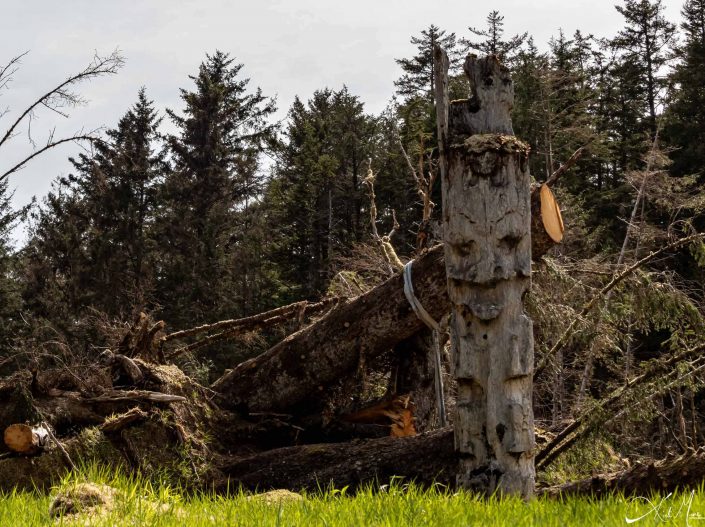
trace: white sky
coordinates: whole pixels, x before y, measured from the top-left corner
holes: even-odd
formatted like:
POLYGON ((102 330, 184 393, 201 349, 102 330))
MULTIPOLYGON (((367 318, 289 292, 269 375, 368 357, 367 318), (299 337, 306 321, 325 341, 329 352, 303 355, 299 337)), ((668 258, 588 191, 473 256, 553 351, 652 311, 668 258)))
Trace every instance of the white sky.
MULTIPOLYGON (((104 55, 119 47, 128 62, 117 76, 99 79, 83 86, 81 91, 90 101, 88 106, 73 110, 69 120, 59 119, 44 110, 33 124, 33 132, 39 145, 52 126, 57 126, 57 135, 101 126, 112 127, 134 101, 139 87, 143 85, 161 113, 167 107, 180 111, 179 88, 192 88, 188 75, 194 74, 206 54, 220 48, 244 64, 243 73, 268 96, 277 96, 280 118, 284 117, 295 95, 308 99, 316 89, 346 86, 364 101, 368 112, 380 112, 393 94, 393 81, 401 74, 393 59, 412 56, 415 50, 408 40, 432 23, 460 36, 468 36, 467 26, 484 27, 486 14, 496 8, 504 15, 507 35, 528 31, 541 48, 561 28, 570 36, 576 29, 599 36, 613 36, 621 26, 621 17, 613 7, 617 0, 500 0, 489 2, 450 0, 427 1, 409 0, 287 0, 229 1, 225 0, 0 0, 0 65, 23 51, 30 50, 9 90, 0 92, 0 108, 10 107, 11 113, 0 119, 0 130, 2 134, 15 116, 42 93, 87 64, 95 51, 104 55)), ((78 146, 67 145, 42 156, 9 180, 18 206, 45 195, 54 179, 70 170, 68 156, 78 153, 78 146)), ((0 174, 32 150, 23 134, 0 148, 0 174)), ((682 0, 663 0, 669 20, 679 23, 682 0)))

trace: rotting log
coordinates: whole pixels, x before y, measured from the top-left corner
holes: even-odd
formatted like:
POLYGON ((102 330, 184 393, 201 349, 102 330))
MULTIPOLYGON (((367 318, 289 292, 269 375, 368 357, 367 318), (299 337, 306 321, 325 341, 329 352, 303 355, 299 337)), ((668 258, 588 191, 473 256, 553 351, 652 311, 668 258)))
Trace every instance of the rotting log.
MULTIPOLYGON (((459 454, 458 485, 472 490, 489 494, 499 492, 528 498, 533 494, 535 477, 533 454, 535 445, 532 404, 533 372, 533 325, 523 309, 523 297, 530 287, 531 269, 531 195, 528 163, 529 147, 514 136, 510 117, 514 95, 510 72, 493 56, 480 59, 469 54, 463 66, 472 92, 469 99, 447 103, 446 93, 436 92, 439 134, 446 169, 442 184, 445 259, 451 308, 451 347, 458 389, 455 419, 455 447, 459 454)), ((447 57, 439 46, 435 50, 436 79, 447 79, 447 57)))
POLYGON ((38 453, 46 446, 49 436, 48 430, 44 427, 40 425, 32 426, 24 424, 13 424, 5 428, 3 438, 5 444, 10 451, 29 455, 38 453))
POLYGON ((347 486, 353 490, 366 484, 381 485, 396 479, 404 484, 413 481, 424 486, 436 484, 453 485, 457 463, 453 448, 453 433, 449 427, 411 437, 362 440, 343 443, 304 445, 277 449, 234 460, 221 467, 228 480, 218 485, 221 492, 228 490, 235 491, 241 486, 248 489, 280 489, 318 491, 331 486, 339 489, 347 486))
POLYGON ((654 492, 667 493, 687 489, 696 489, 702 485, 705 480, 705 450, 691 451, 680 456, 671 457, 655 462, 640 464, 626 470, 614 473, 598 475, 586 479, 541 489, 540 494, 547 496, 558 497, 573 495, 578 495, 600 497, 619 492, 628 495, 651 496, 654 492))

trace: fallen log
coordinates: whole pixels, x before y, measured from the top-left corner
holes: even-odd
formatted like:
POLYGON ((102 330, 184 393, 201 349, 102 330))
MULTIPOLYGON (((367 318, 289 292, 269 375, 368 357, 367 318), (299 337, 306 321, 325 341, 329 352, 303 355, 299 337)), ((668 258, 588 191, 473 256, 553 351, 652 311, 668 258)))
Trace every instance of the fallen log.
POLYGON ((182 402, 186 402, 187 398, 182 396, 167 394, 159 392, 144 390, 115 390, 99 396, 84 398, 86 401, 94 403, 107 403, 133 401, 143 401, 163 403, 182 402))
POLYGON ((598 497, 618 492, 630 495, 637 495, 648 496, 654 492, 665 493, 691 488, 698 488, 705 480, 705 450, 701 449, 697 451, 691 451, 683 455, 645 464, 640 464, 624 471, 596 476, 578 481, 550 487, 541 490, 539 494, 555 497, 574 495, 586 495, 598 497))
POLYGON ((249 489, 278 489, 318 491, 327 487, 355 489, 367 484, 382 485, 399 478, 404 484, 413 481, 422 486, 437 484, 454 486, 457 459, 453 446, 453 433, 451 427, 411 437, 371 439, 346 443, 307 445, 276 449, 235 460, 220 467, 228 479, 217 486, 219 491, 237 490, 239 486, 249 489))
POLYGON ((33 426, 22 424, 13 424, 4 429, 4 442, 10 451, 26 455, 35 454, 41 451, 46 445, 49 438, 48 430, 42 425, 33 426))
MULTIPOLYGON (((340 305, 317 322, 288 337, 263 354, 239 365, 215 382, 211 388, 222 395, 221 402, 224 406, 249 411, 275 411, 289 408, 320 393, 327 387, 355 369, 361 360, 368 361, 424 328, 424 324, 415 314, 404 295, 402 275, 397 274, 379 286, 348 303, 340 305)), ((438 319, 447 311, 448 305, 442 246, 437 246, 419 257, 414 264, 414 289, 419 300, 433 318, 438 319)))

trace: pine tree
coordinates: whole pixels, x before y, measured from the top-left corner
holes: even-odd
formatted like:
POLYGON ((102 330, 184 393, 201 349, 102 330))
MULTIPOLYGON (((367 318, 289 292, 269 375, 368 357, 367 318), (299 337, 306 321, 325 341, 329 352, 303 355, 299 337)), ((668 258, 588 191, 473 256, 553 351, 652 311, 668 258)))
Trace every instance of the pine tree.
POLYGON ((672 173, 677 175, 698 174, 702 180, 705 173, 705 92, 703 88, 705 84, 705 0, 687 0, 682 10, 683 21, 681 25, 685 38, 683 43, 676 49, 679 61, 671 78, 674 88, 672 100, 667 112, 666 136, 675 149, 671 155, 673 160, 672 173))
POLYGON ((233 231, 239 224, 239 209, 256 198, 260 188, 258 158, 260 151, 272 137, 275 126, 267 121, 275 110, 274 101, 263 96, 260 89, 248 94, 249 79, 239 77, 243 64, 237 64, 227 54, 217 51, 200 65, 198 75, 190 77, 195 83, 195 91, 181 90, 181 97, 185 105, 182 115, 170 110, 168 114, 179 133, 169 136, 167 141, 174 168, 165 180, 159 221, 161 260, 157 296, 164 307, 164 314, 175 326, 239 315, 242 304, 234 295, 234 284, 238 281, 239 265, 232 258, 235 242, 242 234, 233 231))
POLYGON ((624 0, 624 6, 616 6, 617 11, 625 18, 626 26, 613 41, 613 45, 625 55, 621 61, 635 67, 634 75, 630 82, 642 89, 641 97, 645 105, 644 112, 646 116, 651 139, 655 138, 657 131, 657 109, 667 82, 660 70, 669 63, 669 50, 675 34, 675 26, 664 18, 664 9, 661 0, 624 0))
POLYGON ((503 40, 504 30, 504 16, 500 15, 500 11, 494 10, 488 14, 486 19, 487 25, 487 29, 477 29, 469 26, 468 30, 477 37, 485 39, 478 42, 466 39, 461 39, 461 42, 471 50, 481 55, 496 55, 501 60, 508 63, 512 63, 516 54, 527 40, 528 36, 527 32, 520 35, 514 35, 507 40, 503 40))

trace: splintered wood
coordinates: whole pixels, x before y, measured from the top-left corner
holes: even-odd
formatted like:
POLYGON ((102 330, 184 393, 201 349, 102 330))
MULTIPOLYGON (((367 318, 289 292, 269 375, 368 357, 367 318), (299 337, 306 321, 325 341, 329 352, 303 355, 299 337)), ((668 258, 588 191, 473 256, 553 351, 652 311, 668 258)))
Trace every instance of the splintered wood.
POLYGON ((442 184, 445 258, 452 318, 451 335, 454 372, 458 387, 455 421, 455 446, 460 456, 458 484, 490 495, 496 491, 528 497, 533 493, 535 474, 533 461, 534 433, 532 402, 533 341, 531 321, 524 312, 522 298, 529 288, 531 271, 531 226, 530 177, 528 167, 528 146, 514 137, 510 116, 513 100, 513 86, 508 70, 493 56, 481 59, 469 54, 464 66, 471 88, 471 98, 448 104, 443 79, 447 79, 447 58, 440 48, 435 49, 436 74, 440 87, 436 89, 439 133, 445 168, 442 184))

